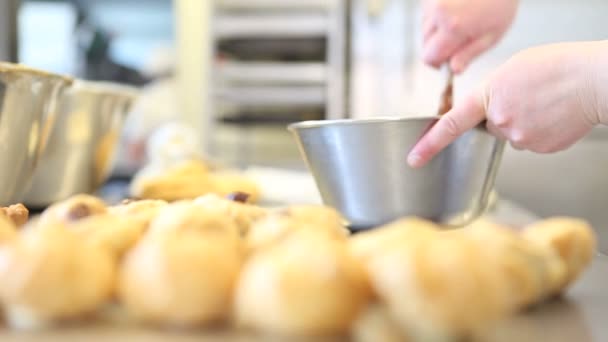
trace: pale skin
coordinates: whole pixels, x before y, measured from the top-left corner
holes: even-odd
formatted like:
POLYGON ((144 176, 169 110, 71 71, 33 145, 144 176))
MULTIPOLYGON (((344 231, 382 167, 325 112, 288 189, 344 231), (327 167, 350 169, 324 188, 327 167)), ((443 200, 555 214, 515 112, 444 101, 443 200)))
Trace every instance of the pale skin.
POLYGON ((518 0, 424 0, 423 5, 423 59, 427 64, 437 67, 449 61, 452 69, 456 74, 464 71, 471 61, 496 44, 503 36, 515 18, 518 4, 518 0))
MULTIPOLYGON (((470 129, 485 121, 489 131, 496 136, 509 141, 514 148, 541 153, 550 153, 564 150, 585 136, 595 125, 608 123, 608 41, 594 41, 547 45, 525 50, 515 55, 499 68, 481 85, 455 104, 452 110, 447 113, 425 134, 408 155, 408 164, 413 167, 422 167, 438 153, 456 139, 470 129)), ((446 54, 453 64, 458 53, 446 54)), ((462 0, 438 0, 435 2, 462 2, 462 0)), ((484 0, 490 3, 502 3, 506 0, 484 0)))

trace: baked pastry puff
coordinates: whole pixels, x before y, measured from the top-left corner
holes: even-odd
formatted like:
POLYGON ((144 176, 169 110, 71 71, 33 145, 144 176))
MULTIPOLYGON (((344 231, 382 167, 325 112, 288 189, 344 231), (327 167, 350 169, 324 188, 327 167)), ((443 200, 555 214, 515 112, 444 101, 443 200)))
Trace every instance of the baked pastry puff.
POLYGON ((591 262, 596 250, 597 243, 595 235, 592 228, 586 221, 579 219, 567 217, 555 217, 536 222, 530 225, 526 226, 523 232, 523 236, 530 241, 553 249, 565 264, 566 270, 555 290, 555 294, 559 293, 575 281, 584 270, 591 262))
POLYGON ((365 307, 369 298, 369 291, 362 268, 351 255, 345 243, 310 230, 303 229, 293 232, 280 241, 253 254, 244 265, 236 290, 235 307, 235 316, 238 327, 251 329, 260 333, 288 337, 306 337, 339 336, 346 334, 356 318, 365 307))
POLYGON ((192 201, 179 201, 168 205, 162 208, 149 226, 147 235, 156 235, 174 232, 180 233, 190 231, 196 232, 207 238, 225 242, 231 245, 235 250, 242 251, 242 244, 239 229, 234 221, 222 211, 207 207, 196 203, 192 201))
POLYGON ((226 319, 230 314, 234 285, 238 276, 242 260, 242 255, 238 247, 240 238, 237 228, 229 218, 214 211, 209 212, 197 204, 179 202, 164 207, 153 221, 145 235, 127 254, 121 267, 119 281, 119 297, 130 315, 139 321, 151 324, 170 326, 187 327, 206 325, 226 319))
POLYGON ((0 246, 10 241, 17 236, 17 227, 14 222, 7 217, 0 215, 0 246))
POLYGON ((509 312, 514 312, 541 302, 554 294, 565 274, 566 270, 565 265, 559 257, 551 248, 531 242, 525 239, 517 232, 510 228, 483 219, 477 221, 465 229, 453 232, 463 234, 477 242, 481 247, 479 257, 489 261, 492 268, 488 271, 488 276, 498 278, 503 287, 497 294, 509 312))
POLYGON ((414 340, 429 341, 461 338, 474 335, 489 324, 509 314, 509 307, 505 307, 501 295, 503 287, 500 281, 491 271, 494 266, 492 261, 482 258, 481 245, 464 236, 440 233, 431 238, 413 240, 400 247, 395 245, 372 257, 367 267, 373 288, 382 303, 387 306, 392 316, 403 331, 414 340))
POLYGON ((127 200, 115 206, 108 207, 108 214, 136 220, 144 224, 146 229, 151 221, 154 219, 162 207, 166 206, 168 202, 161 200, 127 200))
POLYGON ((181 162, 171 166, 161 165, 157 166, 152 164, 145 168, 136 175, 130 186, 130 194, 134 197, 144 199, 159 199, 169 201, 174 201, 188 199, 192 199, 214 191, 214 186, 209 177, 209 170, 207 165, 203 161, 197 160, 190 160, 181 162))
POLYGON ((120 216, 108 214, 91 216, 71 223, 66 226, 73 231, 81 238, 88 242, 99 245, 106 249, 118 260, 141 238, 147 226, 145 221, 137 217, 120 216))
POLYGON ((227 196, 233 193, 241 192, 248 195, 248 202, 253 203, 257 203, 259 200, 261 191, 258 185, 250 178, 237 171, 220 171, 209 174, 209 176, 214 188, 214 193, 215 193, 221 196, 227 196))
POLYGON ((364 262, 366 262, 375 255, 394 246, 405 246, 414 241, 424 238, 429 238, 433 237, 440 232, 440 227, 434 223, 430 221, 415 217, 407 217, 367 231, 360 232, 352 236, 349 241, 352 253, 358 258, 364 262))
POLYGON ((29 216, 29 211, 23 204, 20 203, 12 205, 0 208, 0 214, 7 217, 18 227, 25 225, 27 223, 29 216))
POLYGON ((89 216, 94 215, 102 214, 106 213, 107 209, 105 202, 95 196, 84 194, 79 194, 62 201, 56 203, 48 207, 40 216, 40 223, 62 222, 63 223, 76 221, 89 216))
POLYGON ((337 211, 332 208, 318 205, 302 205, 278 209, 270 212, 264 217, 254 223, 245 238, 247 251, 250 252, 269 246, 287 236, 293 232, 299 230, 308 230, 340 240, 345 241, 349 235, 349 231, 345 226, 341 216, 337 211))
POLYGON ((115 264, 109 252, 94 244, 87 243, 63 225, 55 223, 28 229, 0 249, 0 297, 4 305, 8 325, 17 329, 31 329, 43 327, 52 324, 81 319, 93 314, 105 304, 111 296, 115 280, 115 264))
POLYGON ((211 210, 216 210, 233 219, 239 230, 241 235, 246 235, 249 231, 254 222, 259 220, 267 215, 269 210, 252 204, 245 203, 235 200, 228 199, 215 194, 208 194, 195 199, 194 203, 211 210))

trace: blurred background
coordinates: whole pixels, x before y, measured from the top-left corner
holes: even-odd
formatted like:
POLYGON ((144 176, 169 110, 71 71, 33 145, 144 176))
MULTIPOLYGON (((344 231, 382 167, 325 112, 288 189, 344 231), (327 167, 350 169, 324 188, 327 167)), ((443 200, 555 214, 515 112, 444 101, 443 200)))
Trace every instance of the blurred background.
MULTIPOLYGON (((201 146, 210 156, 235 166, 256 165, 303 168, 299 155, 285 125, 298 120, 397 115, 425 115, 435 111, 443 78, 440 73, 423 65, 419 58, 419 1, 406 0, 192 0, 0 0, 0 60, 17 61, 48 70, 94 80, 111 80, 142 86, 144 91, 127 122, 115 177, 129 177, 145 160, 144 141, 156 128, 169 121, 180 120, 198 131, 201 146)), ((599 127, 586 139, 567 151, 548 156, 508 150, 498 180, 498 195, 514 200, 540 215, 568 214, 586 217, 603 233, 608 214, 604 203, 608 203, 608 132, 599 127)), ((527 47, 551 42, 604 39, 608 37, 608 3, 604 0, 527 0, 522 3, 516 23, 501 44, 481 58, 463 75, 456 79, 456 97, 462 95, 512 54, 527 47)))

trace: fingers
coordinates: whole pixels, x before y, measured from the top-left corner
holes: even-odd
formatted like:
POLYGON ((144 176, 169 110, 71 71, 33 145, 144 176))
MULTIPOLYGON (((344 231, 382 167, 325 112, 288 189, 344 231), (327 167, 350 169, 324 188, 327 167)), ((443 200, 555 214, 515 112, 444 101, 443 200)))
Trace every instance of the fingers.
POLYGON ((424 50, 424 54, 423 58, 426 63, 432 66, 437 67, 448 61, 461 46, 466 43, 466 38, 455 34, 443 28, 439 27, 428 39, 425 43, 423 48, 424 50))
POLYGON ((418 142, 410 152, 407 159, 408 164, 415 169, 425 165, 436 155, 447 146, 461 135, 481 122, 485 119, 485 112, 483 98, 476 93, 468 97, 462 102, 458 104, 450 111, 443 116, 418 142))
POLYGON ((502 140, 507 140, 505 135, 501 130, 500 128, 495 125, 490 121, 489 120, 486 124, 486 127, 489 133, 498 138, 502 140))
POLYGON ((423 46, 427 46, 428 43, 431 38, 437 31, 437 26, 433 25, 435 24, 430 23, 430 24, 424 26, 423 29, 423 46))
POLYGON ((451 65, 452 69, 455 73, 459 73, 463 72, 470 63, 474 59, 490 48, 495 41, 494 35, 485 35, 480 38, 469 43, 455 53, 450 60, 451 65))
POLYGON ((423 16, 422 23, 422 25, 423 43, 426 44, 428 40, 436 30, 437 27, 434 19, 432 16, 425 12, 423 16))

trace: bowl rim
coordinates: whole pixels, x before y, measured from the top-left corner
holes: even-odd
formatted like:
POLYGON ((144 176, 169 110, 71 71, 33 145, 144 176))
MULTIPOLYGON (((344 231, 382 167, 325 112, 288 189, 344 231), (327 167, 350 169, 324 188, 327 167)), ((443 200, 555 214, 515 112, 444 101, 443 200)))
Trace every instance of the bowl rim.
POLYGON ((357 119, 339 119, 317 120, 312 120, 302 121, 290 124, 287 126, 288 130, 292 131, 304 129, 309 129, 320 128, 330 126, 354 126, 363 124, 386 123, 420 121, 432 122, 440 119, 440 115, 427 115, 423 116, 380 116, 357 119))
POLYGON ((0 73, 19 72, 26 73, 37 76, 53 78, 61 80, 68 84, 72 84, 74 82, 74 78, 69 76, 53 73, 27 66, 23 64, 6 62, 0 61, 0 73))
POLYGON ((140 92, 140 88, 126 84, 116 82, 104 81, 97 81, 77 79, 72 85, 71 90, 74 91, 82 91, 88 93, 104 95, 126 96, 131 98, 135 98, 139 96, 140 92))

